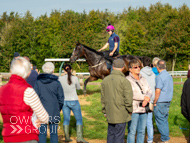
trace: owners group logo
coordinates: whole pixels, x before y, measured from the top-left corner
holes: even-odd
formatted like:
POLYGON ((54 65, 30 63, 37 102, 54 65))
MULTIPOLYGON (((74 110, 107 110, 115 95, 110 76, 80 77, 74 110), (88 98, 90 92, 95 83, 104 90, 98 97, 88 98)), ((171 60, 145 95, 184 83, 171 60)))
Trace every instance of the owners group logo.
POLYGON ((25 133, 29 134, 32 133, 36 133, 40 132, 42 134, 47 133, 47 132, 51 134, 52 133, 54 133, 61 128, 59 126, 60 121, 60 117, 58 116, 53 117, 49 116, 49 125, 54 125, 48 128, 50 128, 50 133, 48 129, 47 131, 47 124, 41 124, 40 128, 37 128, 35 124, 36 119, 35 121, 33 118, 33 116, 12 116, 11 115, 10 120, 11 126, 10 124, 11 130, 12 128, 11 134, 16 134, 25 133), (52 122, 53 121, 55 122, 52 122))

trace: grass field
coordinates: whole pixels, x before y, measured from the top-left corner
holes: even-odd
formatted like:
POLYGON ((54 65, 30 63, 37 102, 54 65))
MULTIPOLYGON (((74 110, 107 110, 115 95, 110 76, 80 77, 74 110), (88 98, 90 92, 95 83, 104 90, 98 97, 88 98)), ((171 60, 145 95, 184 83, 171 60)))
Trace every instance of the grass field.
MULTIPOLYGON (((106 139, 107 135, 107 122, 101 111, 101 102, 100 97, 101 99, 100 89, 100 85, 88 85, 87 88, 87 94, 90 96, 83 97, 92 104, 88 105, 81 105, 81 108, 84 113, 85 111, 85 116, 83 116, 84 130, 84 137, 91 139, 106 139)), ((185 119, 181 113, 180 100, 181 102, 181 95, 183 86, 181 85, 174 85, 174 91, 169 113, 169 117, 168 122, 169 120, 170 135, 175 137, 182 136, 188 136, 189 130, 189 124, 187 120, 185 119)), ((71 116, 70 127, 70 132, 71 136, 76 136, 76 122, 74 116, 71 116)), ((60 122, 61 132, 59 133, 63 134, 62 126, 63 120, 62 121, 60 122)), ((174 79, 174 82, 179 82, 182 80, 180 79, 174 79)), ((81 90, 79 91, 78 92, 79 96, 83 94, 82 90, 81 90)), ((2 129, 2 123, 0 123, 0 132, 2 129)), ((2 139, 2 136, 0 136, 0 143, 1 143, 2 139)), ((154 121, 154 127, 156 127, 156 123, 154 121)), ((126 139, 127 137, 127 127, 126 129, 126 139)), ((183 79, 183 83, 185 80, 187 79, 183 79)), ((97 81, 101 83, 101 80, 97 81)), ((155 132, 155 134, 157 133, 159 132, 155 132)), ((62 114, 62 120, 63 116, 62 114)))

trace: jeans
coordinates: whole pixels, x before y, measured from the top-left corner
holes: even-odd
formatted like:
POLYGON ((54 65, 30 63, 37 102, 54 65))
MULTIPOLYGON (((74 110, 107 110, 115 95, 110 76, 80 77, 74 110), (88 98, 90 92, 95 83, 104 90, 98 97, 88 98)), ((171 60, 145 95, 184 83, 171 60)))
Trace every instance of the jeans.
POLYGON ((69 125, 70 121, 70 115, 71 109, 74 114, 76 121, 76 125, 83 125, 81 110, 81 108, 78 100, 73 100, 75 101, 64 101, 64 105, 62 109, 64 117, 64 120, 63 125, 69 125))
POLYGON ((132 113, 132 120, 128 122, 128 130, 127 143, 135 143, 135 136, 137 130, 137 143, 144 143, 145 132, 147 117, 147 113, 132 113))
POLYGON ((161 140, 164 141, 168 141, 170 139, 169 134, 169 128, 168 121, 169 109, 170 103, 156 103, 156 107, 155 105, 154 110, 155 119, 158 129, 161 135, 161 140))
POLYGON ((126 123, 124 123, 112 124, 108 123, 107 139, 107 143, 124 143, 124 141, 125 133, 126 123))
POLYGON ((106 61, 107 69, 111 69, 110 73, 111 75, 111 73, 113 70, 113 69, 112 65, 107 62, 106 61))
POLYGON ((153 113, 151 112, 149 112, 147 118, 147 124, 146 122, 147 128, 147 132, 148 136, 147 143, 153 143, 153 137, 154 133, 153 128, 153 118, 152 120, 153 116, 153 113))
MULTIPOLYGON (((58 127, 58 123, 56 124, 49 124, 50 132, 50 143, 58 143, 58 133, 57 129, 58 127)), ((39 143, 46 143, 47 129, 47 124, 41 124, 41 127, 39 129, 40 134, 39 135, 39 143)))

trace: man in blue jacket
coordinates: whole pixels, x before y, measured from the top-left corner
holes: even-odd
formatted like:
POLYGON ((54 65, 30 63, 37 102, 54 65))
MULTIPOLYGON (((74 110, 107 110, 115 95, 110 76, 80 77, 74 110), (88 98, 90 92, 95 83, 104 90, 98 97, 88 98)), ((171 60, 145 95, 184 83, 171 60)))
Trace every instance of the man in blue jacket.
MULTIPOLYGON (((26 80, 28 84, 30 84, 34 89, 34 86, 38 76, 38 73, 33 69, 32 69, 30 74, 28 78, 26 80)), ((29 63, 30 61, 29 57, 25 56, 24 57, 29 63)), ((33 68, 32 65, 31 63, 31 68, 33 68)))
MULTIPOLYGON (((60 116, 60 112, 62 108, 64 102, 64 98, 63 89, 59 81, 58 82, 58 77, 52 74, 54 71, 54 64, 51 62, 46 62, 42 67, 42 69, 44 73, 39 75, 37 78, 37 80, 34 88, 40 99, 44 107, 48 113, 49 114, 49 118, 50 138, 50 142, 53 143, 58 143, 58 137, 57 130, 60 119, 61 120, 60 116)), ((39 129, 40 133, 39 138, 39 143, 43 143, 46 142, 47 130, 47 124, 42 124, 40 128, 39 129)))

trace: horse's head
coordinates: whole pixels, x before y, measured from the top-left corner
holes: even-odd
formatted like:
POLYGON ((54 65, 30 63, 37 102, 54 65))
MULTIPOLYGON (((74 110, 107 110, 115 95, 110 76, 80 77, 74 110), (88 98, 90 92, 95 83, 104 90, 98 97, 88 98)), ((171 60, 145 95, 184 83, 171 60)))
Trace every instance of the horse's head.
POLYGON ((74 49, 72 54, 70 58, 70 62, 73 63, 78 59, 84 55, 83 46, 83 45, 78 42, 76 45, 75 49, 74 49))

